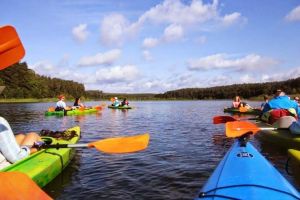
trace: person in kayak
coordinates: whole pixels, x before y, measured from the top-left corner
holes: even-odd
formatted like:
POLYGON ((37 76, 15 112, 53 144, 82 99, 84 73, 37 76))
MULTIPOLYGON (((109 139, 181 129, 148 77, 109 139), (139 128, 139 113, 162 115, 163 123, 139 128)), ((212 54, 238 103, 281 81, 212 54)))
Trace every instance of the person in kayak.
POLYGON ((56 103, 56 106, 55 111, 66 111, 71 109, 67 106, 66 105, 65 101, 64 103, 65 97, 64 95, 61 95, 57 98, 60 100, 56 103))
POLYGON ((14 134, 8 122, 2 117, 0 117, 0 168, 5 167, 22 159, 37 151, 37 148, 30 148, 27 146, 34 146, 32 145, 39 143, 37 142, 42 142, 42 140, 38 134, 33 132, 26 134, 27 135, 23 134, 14 135, 14 134))
POLYGON ((264 107, 269 100, 269 96, 268 95, 264 95, 264 101, 261 105, 260 109, 263 110, 264 107))
POLYGON ((81 97, 77 97, 76 99, 75 97, 75 101, 73 106, 77 108, 84 108, 85 107, 84 104, 81 103, 80 98, 81 97))
POLYGON ((118 107, 119 105, 120 107, 120 102, 119 102, 117 97, 114 97, 113 100, 112 106, 118 107))
POLYGON ((270 124, 274 124, 280 117, 287 116, 293 116, 297 120, 300 113, 300 110, 298 105, 295 101, 291 100, 290 99, 281 89, 278 89, 274 91, 274 96, 271 100, 266 103, 262 111, 262 114, 261 119, 266 122, 270 124))
POLYGON ((128 106, 129 104, 129 103, 125 97, 121 103, 121 106, 128 106))
POLYGON ((299 106, 300 106, 299 97, 297 95, 295 98, 294 96, 294 100, 298 105, 299 106))
POLYGON ((241 101, 239 96, 235 96, 235 97, 232 103, 232 107, 235 108, 239 108, 241 105, 241 101))

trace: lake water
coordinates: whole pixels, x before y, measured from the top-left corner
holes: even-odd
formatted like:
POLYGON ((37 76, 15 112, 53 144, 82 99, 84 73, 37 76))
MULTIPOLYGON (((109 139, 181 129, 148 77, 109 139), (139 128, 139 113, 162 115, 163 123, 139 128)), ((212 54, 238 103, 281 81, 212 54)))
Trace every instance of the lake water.
MULTIPOLYGON (((231 101, 146 101, 144 102, 130 102, 134 109, 130 110, 114 110, 106 108, 99 114, 94 114, 81 116, 49 117, 44 116, 44 111, 54 104, 46 103, 14 104, 0 104, 0 115, 6 118, 10 123, 15 133, 34 131, 38 131, 42 129, 61 130, 77 125, 81 127, 82 132, 80 142, 85 143, 105 138, 138 134, 148 132, 151 136, 149 146, 146 150, 131 154, 121 154, 117 155, 103 154, 93 149, 77 149, 74 158, 67 168, 53 181, 43 188, 50 196, 56 199, 193 199, 199 190, 207 180, 232 143, 232 141, 224 136, 224 125, 212 125, 212 117, 218 115, 224 115, 223 108, 230 105, 231 101)), ((260 142, 254 137, 252 142, 275 166, 295 186, 294 180, 285 171, 285 165, 287 157, 285 151, 260 142)), ((253 106, 258 106, 261 102, 248 102, 253 106)), ((87 102, 86 105, 96 105, 100 102, 87 102)))

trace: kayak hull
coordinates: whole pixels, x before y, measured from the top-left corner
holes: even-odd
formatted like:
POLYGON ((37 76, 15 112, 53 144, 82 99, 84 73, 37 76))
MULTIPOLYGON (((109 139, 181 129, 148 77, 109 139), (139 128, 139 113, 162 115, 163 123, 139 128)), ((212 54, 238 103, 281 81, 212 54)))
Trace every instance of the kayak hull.
POLYGON ((197 200, 204 199, 224 199, 228 198, 245 199, 260 199, 266 197, 269 199, 294 199, 300 198, 298 191, 261 155, 250 143, 243 147, 240 144, 237 139, 231 148, 224 157, 207 182, 201 190, 196 198, 197 200))
MULTIPOLYGON (((43 149, 33 154, 28 157, 13 164, 1 170, 3 172, 9 172, 16 171, 21 172, 26 174, 41 187, 43 187, 53 180, 57 175, 61 173, 64 168, 69 164, 74 155, 74 150, 70 148, 63 148, 57 149, 53 148, 51 149, 43 149)), ((49 137, 41 137, 47 141, 52 141, 53 144, 59 143, 62 144, 75 144, 79 140, 80 134, 80 128, 81 127, 77 126, 67 130, 72 131, 73 129, 76 133, 78 135, 69 140, 57 140, 53 138, 49 137)))
MULTIPOLYGON (((256 137, 263 141, 285 148, 290 149, 296 149, 300 150, 300 135, 291 134, 291 133, 288 129, 286 130, 273 130, 275 131, 267 130, 262 130, 258 133, 260 134, 256 134, 256 137)), ((258 123, 258 126, 261 127, 270 127, 272 126, 262 123, 258 123)))
POLYGON ((293 149, 289 149, 288 152, 288 156, 290 160, 289 163, 290 168, 291 166, 292 172, 292 173, 299 185, 300 183, 300 172, 299 174, 300 170, 300 151, 298 150, 293 149))
POLYGON ((242 112, 237 108, 224 108, 224 113, 231 113, 240 114, 255 115, 259 115, 261 114, 261 110, 257 109, 250 109, 244 112, 242 112))
POLYGON ((115 109, 132 109, 132 107, 128 106, 116 106, 118 107, 109 105, 108 108, 115 109))
MULTIPOLYGON (((88 109, 82 110, 76 109, 68 111, 66 113, 67 116, 78 115, 82 115, 86 114, 97 113, 99 110, 95 108, 90 108, 92 109, 88 109)), ((64 111, 46 111, 45 114, 45 116, 63 116, 65 115, 64 111)))

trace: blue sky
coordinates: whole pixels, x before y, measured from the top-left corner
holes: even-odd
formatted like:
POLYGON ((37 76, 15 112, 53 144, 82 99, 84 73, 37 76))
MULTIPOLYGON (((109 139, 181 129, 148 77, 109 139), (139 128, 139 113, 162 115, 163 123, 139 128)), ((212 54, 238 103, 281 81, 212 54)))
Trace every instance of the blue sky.
POLYGON ((86 89, 94 89, 110 92, 146 93, 151 92, 158 93, 181 88, 194 87, 208 87, 241 83, 264 82, 300 77, 300 1, 296 0, 201 0, 142 0, 53 0, 49 1, 29 0, 24 1, 8 0, 0 0, 0 26, 10 24, 16 28, 27 52, 24 59, 30 68, 42 75, 76 81, 84 84, 86 89))

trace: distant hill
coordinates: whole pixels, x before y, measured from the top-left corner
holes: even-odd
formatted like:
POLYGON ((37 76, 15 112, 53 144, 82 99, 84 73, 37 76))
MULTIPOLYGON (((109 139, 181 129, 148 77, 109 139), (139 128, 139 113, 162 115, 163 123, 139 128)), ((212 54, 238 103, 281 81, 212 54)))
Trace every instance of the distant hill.
POLYGON ((300 94, 300 77, 284 81, 276 82, 257 83, 241 84, 235 84, 226 86, 222 86, 207 88, 188 88, 175 90, 166 92, 162 94, 155 95, 156 98, 173 99, 231 99, 235 96, 238 95, 242 97, 247 99, 253 97, 261 96, 266 94, 269 95, 273 94, 273 91, 279 88, 286 92, 286 93, 291 95, 294 94, 300 94))

